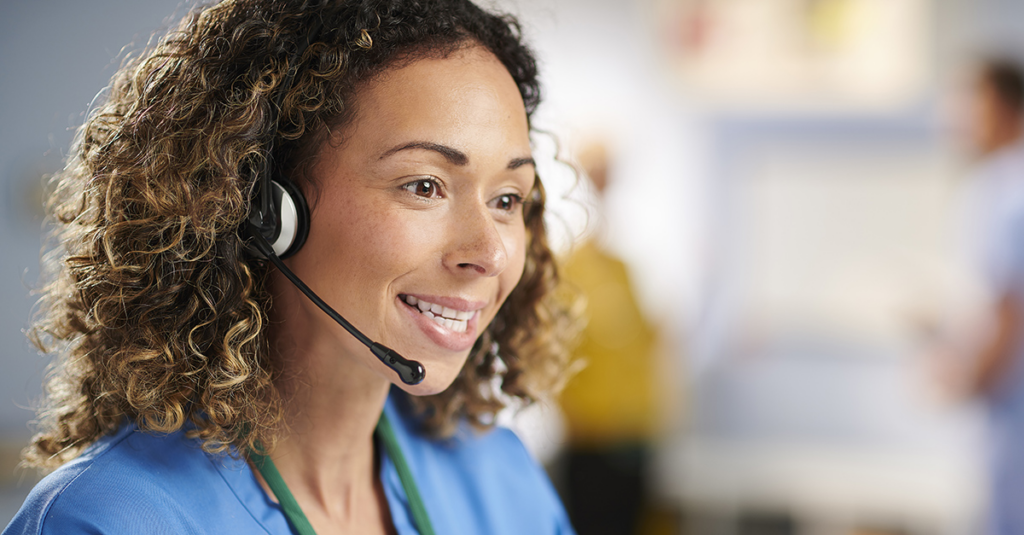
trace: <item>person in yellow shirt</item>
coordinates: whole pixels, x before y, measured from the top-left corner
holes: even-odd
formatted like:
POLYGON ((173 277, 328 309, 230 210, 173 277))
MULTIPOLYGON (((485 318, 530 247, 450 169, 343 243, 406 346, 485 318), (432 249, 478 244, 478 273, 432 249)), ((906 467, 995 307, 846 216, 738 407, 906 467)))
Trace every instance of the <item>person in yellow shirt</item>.
MULTIPOLYGON (((567 425, 567 443, 564 460, 566 504, 574 524, 581 535, 635 533, 644 507, 648 485, 647 468, 657 420, 653 357, 656 332, 643 315, 633 293, 626 264, 605 249, 593 238, 576 247, 561 271, 571 290, 580 293, 585 302, 587 322, 574 357, 584 367, 567 384, 561 397, 561 406, 567 425)), ((602 195, 607 185, 607 156, 604 147, 594 145, 583 151, 580 160, 598 195, 602 195)))

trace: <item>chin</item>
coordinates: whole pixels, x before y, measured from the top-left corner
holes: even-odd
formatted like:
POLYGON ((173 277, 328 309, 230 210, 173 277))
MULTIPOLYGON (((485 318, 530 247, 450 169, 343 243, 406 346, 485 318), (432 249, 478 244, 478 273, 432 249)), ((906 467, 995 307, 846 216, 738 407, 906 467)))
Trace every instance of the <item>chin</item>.
POLYGON ((451 382, 436 385, 428 380, 424 380, 424 382, 416 385, 408 385, 399 381, 394 382, 394 384, 407 393, 414 396, 428 396, 438 394, 442 392, 450 386, 451 382))
POLYGON ((455 377, 448 378, 447 380, 436 379, 432 380, 428 369, 428 374, 424 381, 415 385, 409 385, 404 383, 400 380, 393 381, 394 384, 407 393, 414 396, 428 396, 438 394, 446 390, 454 381, 455 377))

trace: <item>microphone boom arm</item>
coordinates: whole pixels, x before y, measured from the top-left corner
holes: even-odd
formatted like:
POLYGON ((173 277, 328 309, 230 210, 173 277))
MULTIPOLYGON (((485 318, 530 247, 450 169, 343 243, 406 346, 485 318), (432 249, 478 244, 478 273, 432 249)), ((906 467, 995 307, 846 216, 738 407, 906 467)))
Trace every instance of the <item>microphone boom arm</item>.
POLYGON ((264 237, 259 233, 258 229, 251 229, 250 237, 257 249, 307 297, 325 313, 356 338, 359 342, 368 347, 379 360, 397 373, 402 381, 408 385, 415 385, 421 383, 425 377, 425 370, 421 363, 403 357, 395 351, 371 340, 357 329, 324 301, 284 264, 264 237))

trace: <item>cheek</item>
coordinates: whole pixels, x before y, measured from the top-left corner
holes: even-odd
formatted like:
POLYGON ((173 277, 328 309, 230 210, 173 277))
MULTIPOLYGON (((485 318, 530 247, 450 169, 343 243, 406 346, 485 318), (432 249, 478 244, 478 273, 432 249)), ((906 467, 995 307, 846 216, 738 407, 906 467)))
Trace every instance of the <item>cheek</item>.
POLYGON ((422 244, 422 238, 384 205, 365 198, 358 201, 350 198, 330 204, 325 203, 320 207, 331 206, 330 212, 321 212, 320 217, 314 216, 312 223, 321 238, 319 245, 330 251, 330 257, 336 259, 336 275, 340 275, 355 283, 362 283, 360 289, 371 289, 366 283, 395 276, 396 272, 405 271, 415 254, 411 247, 418 242, 422 244))

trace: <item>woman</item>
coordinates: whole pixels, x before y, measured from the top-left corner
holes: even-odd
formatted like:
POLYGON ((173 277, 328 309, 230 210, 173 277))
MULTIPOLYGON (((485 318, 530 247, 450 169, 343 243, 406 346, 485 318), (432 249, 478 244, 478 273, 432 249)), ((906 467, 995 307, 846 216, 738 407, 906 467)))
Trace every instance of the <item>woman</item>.
POLYGON ((373 0, 295 1, 240 0, 223 2, 193 15, 151 52, 120 69, 106 101, 82 127, 72 160, 60 179, 53 203, 62 248, 34 335, 40 347, 60 355, 42 431, 26 455, 38 467, 60 467, 40 483, 4 533, 572 533, 548 480, 509 431, 487 429, 507 402, 530 402, 556 388, 565 361, 561 343, 569 320, 551 297, 557 279, 543 224, 544 196, 530 153, 529 119, 539 100, 535 63, 513 20, 488 14, 465 0, 373 0), (372 352, 323 310, 336 311, 353 323, 372 352))

